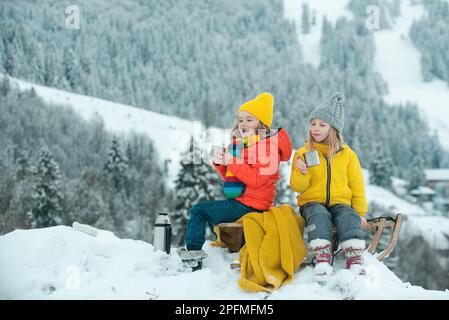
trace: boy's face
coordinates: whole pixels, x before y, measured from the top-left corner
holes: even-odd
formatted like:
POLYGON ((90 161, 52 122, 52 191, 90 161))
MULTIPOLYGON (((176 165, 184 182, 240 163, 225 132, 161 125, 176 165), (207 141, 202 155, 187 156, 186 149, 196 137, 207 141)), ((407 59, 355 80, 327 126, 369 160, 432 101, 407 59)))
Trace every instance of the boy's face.
POLYGON ((259 127, 260 121, 250 113, 246 111, 240 111, 238 115, 238 128, 242 137, 250 136, 256 134, 259 127))
POLYGON ((326 140, 329 134, 331 126, 325 121, 320 119, 313 119, 310 123, 310 128, 311 134, 313 138, 316 142, 322 142, 326 140))

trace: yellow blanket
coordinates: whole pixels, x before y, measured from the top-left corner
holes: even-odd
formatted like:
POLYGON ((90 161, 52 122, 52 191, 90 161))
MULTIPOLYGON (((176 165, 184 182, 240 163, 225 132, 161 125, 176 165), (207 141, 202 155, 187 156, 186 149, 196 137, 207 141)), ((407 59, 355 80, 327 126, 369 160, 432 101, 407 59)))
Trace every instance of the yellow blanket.
POLYGON ((293 280, 294 274, 307 255, 307 249, 303 239, 304 221, 300 216, 296 214, 292 207, 288 205, 281 205, 278 207, 273 207, 263 213, 251 213, 247 214, 241 218, 243 222, 246 245, 240 250, 241 270, 241 276, 238 283, 241 288, 248 291, 261 291, 272 292, 281 286, 293 280))

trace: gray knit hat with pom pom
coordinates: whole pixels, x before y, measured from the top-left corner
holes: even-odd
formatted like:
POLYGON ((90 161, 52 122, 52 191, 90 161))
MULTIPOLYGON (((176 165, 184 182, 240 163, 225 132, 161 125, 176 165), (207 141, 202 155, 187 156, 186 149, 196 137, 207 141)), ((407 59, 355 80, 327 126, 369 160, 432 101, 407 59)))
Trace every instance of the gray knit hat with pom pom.
POLYGON ((315 108, 311 113, 309 117, 309 124, 312 119, 321 119, 325 121, 335 128, 339 132, 341 133, 344 126, 344 104, 345 98, 343 93, 337 92, 330 97, 327 102, 315 108))

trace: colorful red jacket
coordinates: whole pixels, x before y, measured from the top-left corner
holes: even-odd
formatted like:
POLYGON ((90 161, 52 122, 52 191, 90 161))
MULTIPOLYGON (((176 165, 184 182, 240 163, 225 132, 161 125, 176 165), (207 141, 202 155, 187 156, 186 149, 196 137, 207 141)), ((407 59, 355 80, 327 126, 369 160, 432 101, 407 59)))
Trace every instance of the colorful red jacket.
POLYGON ((290 138, 284 129, 280 128, 273 134, 266 138, 262 138, 259 142, 244 149, 243 158, 232 163, 226 166, 213 163, 214 167, 220 175, 223 180, 226 178, 226 171, 228 170, 246 186, 243 194, 235 199, 240 202, 246 205, 259 210, 267 210, 273 206, 276 194, 276 183, 280 178, 279 166, 281 161, 288 161, 292 153, 292 146, 290 138))

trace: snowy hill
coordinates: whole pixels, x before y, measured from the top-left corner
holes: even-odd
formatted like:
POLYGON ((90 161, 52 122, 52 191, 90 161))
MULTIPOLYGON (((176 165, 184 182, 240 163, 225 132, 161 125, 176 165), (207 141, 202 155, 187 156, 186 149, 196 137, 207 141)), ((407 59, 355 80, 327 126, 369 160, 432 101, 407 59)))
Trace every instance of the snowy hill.
POLYGON ((389 86, 389 94, 385 97, 387 102, 396 103, 409 101, 414 102, 420 107, 424 115, 428 120, 431 129, 437 131, 440 137, 440 141, 445 148, 449 150, 449 111, 447 113, 449 97, 449 86, 444 82, 440 80, 434 80, 430 82, 424 82, 421 73, 421 67, 420 63, 421 55, 410 39, 409 33, 413 20, 417 20, 425 13, 422 4, 418 4, 412 5, 410 0, 401 0, 401 16, 397 18, 391 30, 383 30, 374 32, 376 47, 375 66, 389 86))
POLYGON ((39 85, 10 77, 11 82, 21 90, 35 89, 37 95, 50 104, 66 105, 71 107, 81 115, 86 121, 95 116, 100 116, 104 121, 105 127, 108 131, 120 134, 127 134, 133 131, 137 133, 148 135, 155 143, 161 161, 168 161, 168 182, 173 183, 180 166, 179 161, 179 155, 187 149, 192 135, 197 142, 204 141, 203 149, 207 153, 212 144, 222 145, 229 140, 229 130, 211 128, 206 132, 199 121, 191 121, 146 110, 98 98, 73 93, 39 85), (201 141, 201 135, 206 135, 205 139, 201 141))
POLYGON ((152 246, 144 242, 117 238, 110 232, 100 231, 96 238, 64 226, 23 231, 18 230, 0 237, 0 299, 218 299, 399 299, 449 299, 449 291, 430 291, 402 282, 382 263, 370 255, 365 255, 367 276, 355 279, 349 271, 341 269, 343 261, 336 260, 336 274, 327 285, 319 285, 313 280, 312 269, 308 267, 297 272, 294 281, 272 294, 243 292, 237 285, 239 273, 228 268, 233 256, 225 249, 205 246, 208 254, 204 269, 193 273, 183 269, 174 250, 168 255, 161 252, 154 252, 152 246), (191 290, 194 283, 196 290, 191 290))
MULTIPOLYGON (((442 146, 449 150, 449 114, 447 110, 449 98, 449 86, 441 80, 434 80, 430 82, 425 82, 422 77, 420 60, 421 54, 411 41, 409 33, 412 22, 419 19, 425 12, 422 3, 412 4, 410 0, 401 0, 400 16, 396 18, 390 30, 374 30, 374 35, 376 50, 374 61, 375 70, 380 73, 389 88, 389 92, 385 97, 386 103, 403 103, 407 102, 416 103, 422 112, 422 116, 427 119, 431 130, 437 132, 442 146)), ((320 61, 320 45, 322 21, 324 16, 334 25, 336 20, 341 17, 352 19, 352 13, 346 9, 349 0, 335 0, 331 1, 321 0, 284 0, 285 16, 289 19, 295 21, 299 40, 302 50, 302 55, 306 61, 318 68, 320 61), (309 34, 303 34, 301 26, 302 4, 307 2, 311 12, 316 11, 316 24, 311 26, 309 34)))
POLYGON ((333 26, 340 17, 352 18, 352 13, 345 8, 349 1, 347 0, 334 0, 330 1, 322 0, 284 0, 284 14, 286 18, 295 22, 297 32, 304 60, 316 67, 319 67, 320 63, 320 45, 322 26, 324 16, 333 26), (311 15, 315 14, 316 24, 310 26, 310 32, 306 34, 302 33, 301 19, 303 7, 303 3, 309 6, 311 15))

